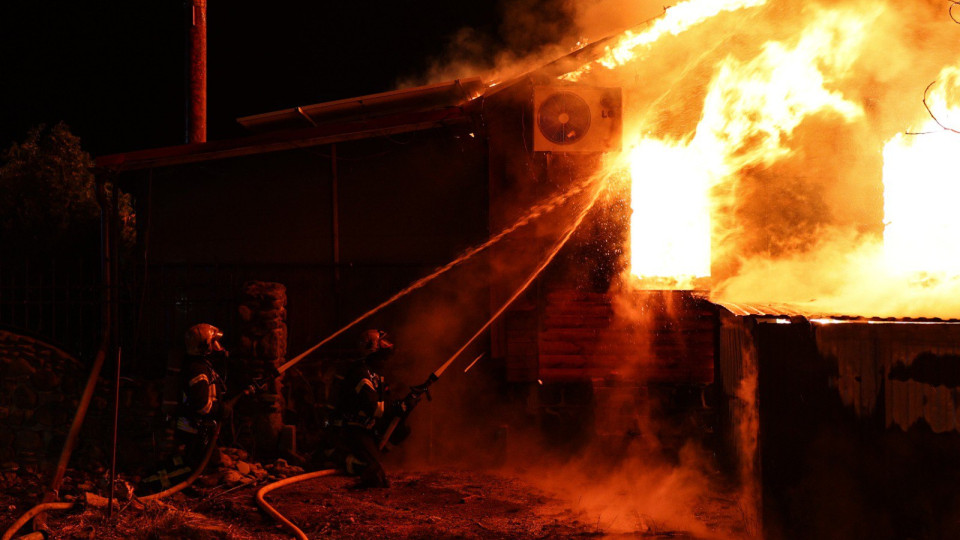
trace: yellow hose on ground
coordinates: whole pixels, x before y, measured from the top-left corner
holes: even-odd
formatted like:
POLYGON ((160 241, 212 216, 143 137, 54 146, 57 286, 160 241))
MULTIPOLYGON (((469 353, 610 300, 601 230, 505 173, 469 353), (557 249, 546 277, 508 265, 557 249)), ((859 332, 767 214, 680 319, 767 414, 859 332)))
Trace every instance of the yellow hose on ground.
POLYGON ((268 503, 264 498, 266 494, 276 489, 295 483, 319 477, 331 475, 336 473, 337 469, 324 469, 291 477, 266 485, 259 489, 256 495, 257 505, 272 517, 284 525, 300 540, 309 540, 305 533, 268 503))
POLYGON ((73 502, 51 502, 37 505, 30 509, 9 527, 2 537, 2 540, 10 540, 16 532, 37 515, 48 510, 66 510, 71 508, 76 504, 73 502))

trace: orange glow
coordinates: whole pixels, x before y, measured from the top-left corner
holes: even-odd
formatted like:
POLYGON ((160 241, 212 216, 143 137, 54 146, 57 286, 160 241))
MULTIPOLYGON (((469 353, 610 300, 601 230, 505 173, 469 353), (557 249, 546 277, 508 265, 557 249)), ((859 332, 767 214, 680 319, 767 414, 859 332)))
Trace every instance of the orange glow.
MULTIPOLYGON (((722 12, 739 10, 765 4, 767 0, 689 0, 668 8, 664 15, 653 22, 648 29, 640 33, 625 31, 615 46, 606 47, 604 55, 595 62, 609 69, 621 66, 637 59, 640 49, 647 47, 665 35, 676 35, 722 12)), ((566 74, 561 78, 575 82, 591 70, 592 64, 587 64, 580 69, 566 74)))
MULTIPOLYGON (((960 185, 957 181, 956 164, 956 152, 960 145, 960 134, 945 130, 932 119, 924 124, 918 135, 898 134, 885 144, 883 153, 884 211, 885 216, 884 249, 887 264, 891 272, 898 274, 920 274, 922 278, 947 278, 960 276, 960 251, 957 247, 960 236, 960 210, 956 207, 960 197, 960 185)), ((960 69, 950 67, 941 72, 938 84, 928 96, 928 104, 938 120, 946 127, 958 126, 956 119, 960 118, 960 102, 951 103, 947 90, 957 88, 960 77, 960 69)))

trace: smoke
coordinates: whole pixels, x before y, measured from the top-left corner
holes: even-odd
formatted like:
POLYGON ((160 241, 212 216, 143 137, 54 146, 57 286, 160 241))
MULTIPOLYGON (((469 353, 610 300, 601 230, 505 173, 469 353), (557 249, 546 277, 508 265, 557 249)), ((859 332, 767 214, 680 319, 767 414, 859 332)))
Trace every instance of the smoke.
POLYGON ((397 83, 398 87, 414 86, 468 77, 480 77, 489 83, 505 81, 537 68, 566 54, 583 45, 616 34, 659 15, 664 9, 663 3, 651 0, 532 0, 510 1, 503 0, 499 7, 500 20, 495 28, 460 28, 451 33, 444 47, 425 72, 404 77, 397 83))
POLYGON ((461 28, 451 34, 444 48, 432 62, 425 73, 413 75, 400 80, 398 86, 414 86, 455 79, 479 76, 487 82, 502 81, 539 66, 568 51, 576 40, 570 41, 574 34, 572 6, 565 0, 522 0, 499 3, 500 22, 495 29, 461 28))
POLYGON ((566 462, 548 458, 520 473, 523 478, 556 497, 567 502, 571 508, 579 512, 583 521, 594 526, 599 534, 636 533, 655 535, 681 532, 701 538, 735 537, 732 531, 724 531, 709 527, 704 523, 708 493, 715 493, 712 489, 709 469, 704 467, 709 461, 695 445, 687 445, 680 450, 677 463, 663 461, 654 454, 643 451, 641 442, 631 442, 627 457, 617 460, 596 448, 566 462))
POLYGON ((742 261, 740 274, 721 283, 714 293, 714 299, 747 302, 783 302, 795 304, 811 314, 826 317, 837 315, 855 316, 862 315, 882 317, 925 317, 956 318, 960 313, 960 278, 934 274, 898 274, 888 271, 887 256, 879 240, 862 238, 846 230, 823 231, 828 239, 818 242, 814 248, 777 258, 759 256, 742 261))
MULTIPOLYGON (((960 317, 960 281, 935 272, 892 272, 884 242, 884 144, 930 117, 923 104, 925 88, 941 76, 944 65, 956 65, 955 40, 960 29, 948 17, 944 1, 920 0, 906 2, 850 0, 803 3, 769 0, 765 5, 720 12, 703 21, 635 47, 630 61, 611 69, 595 64, 576 78, 581 85, 622 87, 624 98, 624 148, 628 151, 650 140, 677 150, 678 159, 705 175, 712 202, 713 300, 797 303, 815 313, 888 316, 960 317)), ((691 441, 674 453, 656 435, 674 425, 652 399, 634 407, 639 414, 612 429, 616 437, 599 438, 569 461, 546 460, 527 471, 529 480, 568 499, 606 531, 657 532, 680 529, 704 536, 716 535, 692 509, 715 492, 708 457, 691 441)), ((478 75, 489 81, 501 80, 539 66, 574 48, 661 14, 661 3, 603 0, 592 2, 532 1, 504 4, 504 21, 495 34, 464 28, 452 36, 449 48, 425 75, 402 83, 415 84, 478 75)), ((536 261, 547 238, 554 238, 571 217, 569 212, 551 221, 539 221, 526 235, 506 241, 483 260, 449 277, 451 281, 411 305, 402 343, 431 343, 431 348, 411 364, 425 376, 490 313, 475 307, 503 297, 536 261), (492 290, 477 289, 477 283, 493 283, 492 290)), ((490 433, 465 418, 499 417, 512 426, 524 424, 524 415, 502 404, 503 392, 484 376, 483 359, 476 370, 438 389, 451 406, 419 417, 415 428, 445 433, 434 442, 465 460, 491 458, 483 442, 491 440, 490 433)), ((636 359, 624 358, 622 372, 637 376, 654 340, 654 321, 625 290, 614 305, 620 325, 637 328, 636 359)), ((747 374, 737 394, 745 405, 740 444, 746 456, 756 447, 755 375, 747 374)), ((652 159, 632 166, 655 182, 670 182, 685 169, 668 164, 654 169, 652 159)), ((555 445, 511 431, 510 440, 530 455, 543 456, 555 445)), ((754 508, 753 463, 743 463, 743 507, 754 508)), ((543 185, 533 178, 527 188, 532 194, 543 185)), ((953 88, 952 78, 944 77, 942 87, 953 88)), ((598 347, 617 345, 612 338, 598 347)))

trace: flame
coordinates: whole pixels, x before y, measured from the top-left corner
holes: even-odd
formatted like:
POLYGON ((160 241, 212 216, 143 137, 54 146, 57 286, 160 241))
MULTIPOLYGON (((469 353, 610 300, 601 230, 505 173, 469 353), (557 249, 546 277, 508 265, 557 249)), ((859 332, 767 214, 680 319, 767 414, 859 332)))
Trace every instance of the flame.
POLYGON ((682 143, 673 144, 653 139, 645 139, 630 152, 629 159, 632 182, 631 265, 633 273, 642 279, 672 278, 677 281, 669 288, 688 289, 693 287, 694 279, 710 276, 710 262, 709 175, 699 153, 682 143))
POLYGON ((852 121, 864 115, 861 106, 828 87, 828 82, 841 78, 858 55, 869 16, 858 16, 849 11, 823 11, 816 22, 801 32, 795 43, 768 42, 754 59, 745 62, 729 56, 719 63, 704 101, 702 113, 694 135, 687 140, 672 144, 643 137, 628 157, 633 181, 633 216, 631 226, 632 273, 642 278, 671 278, 677 282, 676 288, 690 288, 693 278, 710 276, 711 256, 711 211, 718 201, 711 202, 711 194, 715 187, 733 184, 738 173, 746 167, 771 164, 791 154, 788 141, 791 134, 807 117, 820 113, 835 114, 845 121, 852 121))
POLYGON ((789 136, 807 117, 820 112, 834 112, 848 122, 864 114, 860 105, 846 99, 839 90, 828 90, 827 83, 841 78, 856 58, 868 20, 849 11, 823 11, 818 20, 805 29, 793 47, 781 42, 767 42, 757 57, 745 63, 730 56, 721 63, 705 100, 701 121, 697 128, 696 144, 722 158, 727 176, 747 166, 761 164, 769 165, 793 151, 786 143, 789 136))
POLYGON ((884 251, 887 267, 895 274, 919 274, 940 279, 960 276, 960 251, 956 250, 960 231, 960 214, 955 203, 960 200, 960 184, 956 177, 956 151, 960 144, 960 134, 949 130, 953 126, 960 127, 960 103, 956 91, 960 86, 960 68, 948 67, 941 71, 939 83, 928 96, 927 103, 934 118, 924 124, 920 133, 912 135, 899 133, 885 144, 883 152, 884 212, 885 216, 884 251))
POLYGON ((960 255, 955 248, 960 226, 950 202, 960 199, 960 186, 950 180, 960 127, 960 68, 955 51, 956 25, 930 2, 839 0, 795 6, 783 0, 686 0, 638 32, 626 32, 601 58, 560 78, 589 85, 622 87, 624 98, 624 161, 632 179, 631 272, 647 285, 687 288, 710 283, 712 297, 729 301, 792 302, 823 312, 875 316, 960 316, 960 255), (919 118, 931 118, 918 134, 900 133, 919 118))
MULTIPOLYGON (((610 70, 638 59, 640 50, 651 45, 666 35, 677 35, 698 24, 723 12, 735 11, 765 4, 767 0, 689 0, 668 8, 663 16, 655 20, 647 30, 636 34, 630 30, 623 32, 616 45, 605 47, 603 55, 594 62, 610 70)), ((563 75, 560 79, 576 81, 591 71, 593 64, 586 64, 579 69, 563 75)))

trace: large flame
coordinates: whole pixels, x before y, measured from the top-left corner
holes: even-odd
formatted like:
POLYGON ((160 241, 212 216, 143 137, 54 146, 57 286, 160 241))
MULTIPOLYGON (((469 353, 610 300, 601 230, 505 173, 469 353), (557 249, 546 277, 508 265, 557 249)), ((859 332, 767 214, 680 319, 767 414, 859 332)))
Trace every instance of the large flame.
POLYGON ((948 66, 941 73, 936 86, 928 96, 927 104, 935 118, 927 121, 918 133, 911 134, 899 133, 885 145, 883 152, 884 212, 885 217, 884 250, 888 267, 893 273, 911 275, 925 279, 942 279, 960 276, 960 209, 956 206, 960 198, 960 182, 957 175, 956 158, 960 137, 950 126, 960 127, 956 121, 960 116, 960 104, 950 91, 960 88, 960 69, 948 66))
MULTIPOLYGON (((711 248, 711 192, 715 187, 734 182, 738 172, 748 167, 771 164, 792 152, 786 141, 804 118, 827 111, 848 121, 864 114, 859 105, 846 99, 839 91, 827 89, 827 82, 840 78, 856 57, 867 20, 844 12, 824 10, 816 22, 799 34, 794 43, 767 42, 757 57, 747 62, 729 56, 719 63, 705 98, 700 120, 693 135, 683 142, 671 143, 642 137, 628 156, 633 180, 633 214, 631 241, 633 273, 642 278, 671 278, 678 288, 689 288, 693 278, 710 276, 711 248)), ((659 279, 658 287, 670 282, 659 279)))
POLYGON ((644 139, 630 152, 629 158, 632 181, 631 264, 633 273, 641 278, 656 281, 656 286, 683 289, 693 288, 695 279, 710 276, 710 230, 707 165, 701 161, 697 152, 682 144, 671 144, 653 139, 644 139))
POLYGON ((560 78, 588 85, 622 87, 624 98, 624 158, 632 179, 631 270, 645 286, 685 288, 708 285, 714 298, 731 301, 793 302, 824 311, 862 315, 960 317, 960 220, 952 205, 960 196, 953 158, 960 141, 960 72, 955 45, 958 27, 936 4, 925 0, 838 0, 797 5, 781 0, 689 0, 672 7, 640 32, 627 32, 597 60, 560 78), (934 118, 910 135, 910 126, 934 118))

